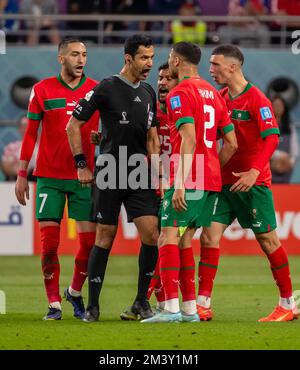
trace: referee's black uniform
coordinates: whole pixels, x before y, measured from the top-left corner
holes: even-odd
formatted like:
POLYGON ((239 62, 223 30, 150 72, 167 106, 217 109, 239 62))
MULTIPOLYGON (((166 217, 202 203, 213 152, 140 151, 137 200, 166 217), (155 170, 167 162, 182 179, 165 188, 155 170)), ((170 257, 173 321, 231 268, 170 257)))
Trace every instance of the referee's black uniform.
MULTIPOLYGON (((127 159, 134 154, 139 154, 147 156, 147 133, 150 127, 156 126, 156 95, 152 87, 144 82, 133 84, 120 75, 115 75, 105 79, 100 83, 83 99, 79 102, 72 115, 80 121, 87 121, 96 110, 100 111, 102 131, 100 146, 100 155, 111 154, 116 160, 116 189, 99 189, 96 185, 93 197, 93 213, 97 222, 106 225, 117 225, 121 204, 123 203, 127 212, 128 222, 138 217, 152 215, 157 217, 158 209, 158 203, 155 191, 148 183, 148 189, 131 189, 129 185, 127 189, 119 188, 119 166, 126 165, 128 174, 135 168, 127 165, 127 159), (119 158, 120 147, 126 147, 127 157, 119 158)), ((124 179, 121 180, 124 185, 124 179)))

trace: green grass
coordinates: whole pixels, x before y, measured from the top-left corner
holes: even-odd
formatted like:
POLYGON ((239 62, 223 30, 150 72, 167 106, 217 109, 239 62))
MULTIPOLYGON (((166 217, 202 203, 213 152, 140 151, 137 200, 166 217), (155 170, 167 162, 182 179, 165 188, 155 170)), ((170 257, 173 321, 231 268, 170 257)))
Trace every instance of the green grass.
MULTIPOLYGON (((300 349, 300 320, 286 323, 256 323, 259 318, 270 313, 277 303, 277 289, 272 279, 267 260, 262 257, 222 257, 219 271, 216 281, 213 300, 215 316, 213 321, 206 323, 157 324, 142 324, 135 322, 124 322, 119 319, 120 312, 132 302, 135 294, 137 270, 137 257, 111 256, 101 297, 101 319, 99 323, 85 324, 73 318, 70 304, 63 301, 63 320, 56 322, 44 322, 40 319, 45 314, 47 306, 40 269, 39 257, 0 257, 0 289, 6 293, 7 307, 7 315, 0 315, 0 349, 154 349, 300 349)), ((72 273, 73 263, 72 257, 61 257, 61 290, 68 285, 72 273)), ((294 283, 294 290, 300 289, 300 277, 295 268, 300 265, 300 257, 290 257, 291 272, 294 283)))

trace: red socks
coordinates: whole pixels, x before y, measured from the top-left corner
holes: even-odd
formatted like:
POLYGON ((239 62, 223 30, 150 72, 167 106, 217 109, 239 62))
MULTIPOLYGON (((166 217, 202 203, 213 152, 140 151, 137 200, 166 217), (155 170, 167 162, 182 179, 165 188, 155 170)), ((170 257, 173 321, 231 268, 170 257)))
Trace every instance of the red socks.
POLYGON ((165 293, 165 300, 168 300, 178 298, 178 286, 179 280, 180 260, 179 249, 176 244, 167 244, 159 248, 160 273, 160 274, 165 293))
POLYGON ((193 251, 192 247, 188 247, 190 248, 180 249, 180 272, 179 276, 180 284, 180 288, 183 302, 187 301, 196 300, 195 293, 195 263, 194 258, 193 251))
POLYGON ((214 280, 218 269, 220 251, 219 248, 209 248, 201 247, 201 258, 199 264, 198 274, 199 286, 198 291, 198 295, 210 297, 213 287, 214 280))
POLYGON ((160 276, 160 270, 159 266, 160 264, 159 257, 157 263, 157 264, 149 286, 147 295, 147 299, 150 300, 150 298, 154 290, 154 292, 158 303, 159 302, 164 302, 165 300, 165 296, 163 287, 160 276))
POLYGON ((59 283, 60 267, 57 252, 59 244, 60 234, 60 226, 47 226, 40 229, 41 236, 42 250, 41 262, 42 260, 42 272, 43 270, 45 288, 49 303, 55 302, 56 301, 61 302, 61 298, 59 294, 59 283))
POLYGON ((280 291, 280 297, 284 298, 288 298, 292 296, 292 284, 291 282, 289 266, 287 254, 284 248, 281 246, 274 252, 266 256, 268 257, 270 263, 273 276, 280 291))
POLYGON ((71 284, 71 288, 79 292, 80 292, 85 281, 87 277, 88 261, 90 252, 95 242, 95 232, 83 232, 79 234, 79 240, 80 244, 79 248, 75 257, 75 264, 72 282, 71 284))
MULTIPOLYGON (((179 277, 177 279, 177 259, 178 257, 176 249, 176 256, 173 262, 173 271, 171 266, 165 266, 164 275, 174 275, 173 280, 180 280, 180 288, 182 295, 183 301, 195 300, 195 265, 193 251, 191 247, 184 249, 179 249, 180 267, 179 273, 179 277)), ((148 298, 149 300, 153 291, 155 292, 156 298, 158 302, 162 302, 168 299, 173 299, 171 298, 165 298, 165 292, 163 288, 159 274, 159 269, 160 259, 159 259, 153 276, 148 290, 148 298)), ((177 298, 176 293, 178 290, 176 284, 171 284, 172 293, 167 293, 168 297, 172 296, 173 298, 177 298)), ((161 248, 167 248, 161 253, 167 253, 166 250, 175 252, 175 247, 173 250, 173 245, 169 245, 161 248)), ((169 255, 168 259, 169 258, 174 258, 169 255)))

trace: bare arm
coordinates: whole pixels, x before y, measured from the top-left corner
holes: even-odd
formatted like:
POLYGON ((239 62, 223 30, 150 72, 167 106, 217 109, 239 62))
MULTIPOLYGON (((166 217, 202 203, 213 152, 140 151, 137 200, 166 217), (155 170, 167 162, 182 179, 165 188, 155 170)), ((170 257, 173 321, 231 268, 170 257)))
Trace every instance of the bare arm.
POLYGON ((160 154, 161 147, 160 142, 157 131, 157 129, 156 127, 152 127, 148 130, 147 137, 147 149, 149 157, 151 157, 152 154, 160 154))
POLYGON ((26 205, 26 199, 29 200, 29 186, 26 174, 28 169, 29 163, 33 153, 36 143, 38 134, 38 130, 40 122, 39 120, 33 120, 29 119, 25 134, 23 140, 21 150, 19 165, 19 171, 23 172, 26 175, 22 176, 18 175, 15 187, 15 194, 18 201, 21 205, 26 205))
POLYGON ((223 136, 223 145, 219 153, 219 159, 221 167, 222 167, 229 161, 232 156, 236 151, 238 147, 236 136, 234 131, 229 132, 223 136))
POLYGON ((194 124, 186 123, 179 128, 179 132, 182 140, 180 150, 180 161, 177 173, 175 179, 175 189, 172 201, 174 209, 179 212, 187 209, 187 205, 185 201, 185 190, 184 186, 185 182, 189 175, 192 167, 193 156, 196 146, 196 137, 194 124))
MULTIPOLYGON (((81 127, 86 121, 81 121, 72 116, 69 121, 66 128, 69 143, 72 153, 74 157, 80 155, 84 157, 82 144, 81 127)), ((94 178, 92 171, 87 167, 82 168, 78 168, 77 174, 78 176, 78 180, 83 184, 88 184, 93 182, 94 178)))
POLYGON ((73 156, 83 153, 82 142, 81 130, 81 126, 86 122, 84 121, 80 121, 76 119, 76 118, 72 116, 69 121, 66 127, 67 134, 69 143, 73 156))

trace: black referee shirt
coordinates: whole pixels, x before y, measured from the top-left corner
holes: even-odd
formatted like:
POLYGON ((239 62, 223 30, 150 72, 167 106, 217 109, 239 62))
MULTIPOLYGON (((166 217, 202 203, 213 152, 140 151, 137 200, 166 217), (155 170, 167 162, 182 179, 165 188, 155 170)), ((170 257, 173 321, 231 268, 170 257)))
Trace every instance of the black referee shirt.
POLYGON ((155 92, 151 86, 143 81, 135 85, 131 83, 119 75, 114 75, 103 80, 80 101, 73 112, 73 116, 79 120, 86 121, 91 117, 96 110, 100 111, 102 131, 102 136, 100 144, 100 154, 111 154, 118 159, 119 153, 119 146, 126 146, 128 155, 137 154, 142 154, 147 155, 147 132, 150 127, 156 126, 156 96, 155 92))

